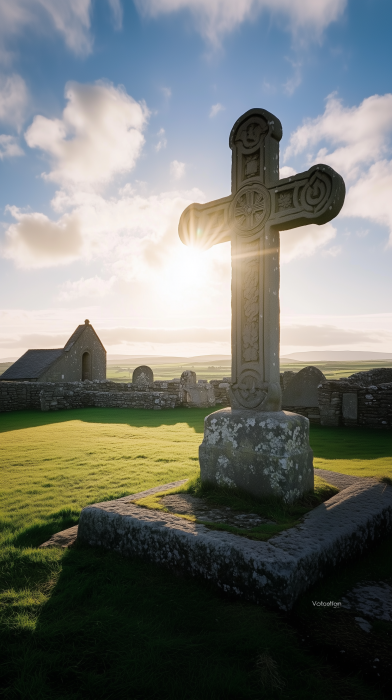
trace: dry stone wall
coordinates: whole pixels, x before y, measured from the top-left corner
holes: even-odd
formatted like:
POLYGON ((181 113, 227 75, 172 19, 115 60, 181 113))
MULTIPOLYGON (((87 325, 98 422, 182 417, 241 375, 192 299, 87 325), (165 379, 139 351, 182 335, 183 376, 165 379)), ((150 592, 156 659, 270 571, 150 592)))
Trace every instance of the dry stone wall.
POLYGON ((0 382, 0 412, 30 409, 40 409, 40 392, 43 386, 39 383, 31 382, 4 382, 0 382))
MULTIPOLYGON (((229 377, 220 380, 200 381, 192 387, 192 394, 180 379, 169 381, 156 381, 149 385, 115 382, 108 380, 101 380, 78 382, 32 382, 4 381, 0 382, 0 413, 28 409, 51 411, 87 407, 96 407, 143 408, 155 410, 183 406, 190 407, 199 406, 223 408, 230 405, 229 392, 231 384, 229 377)), ((359 373, 347 379, 324 381, 318 386, 318 406, 290 405, 283 404, 283 409, 305 416, 312 423, 318 423, 325 426, 366 426, 392 429, 392 381, 375 384, 370 383, 372 379, 390 379, 390 370, 383 370, 383 374, 377 370, 378 374, 366 373, 359 373)))
POLYGON ((144 389, 137 385, 122 385, 119 390, 107 390, 107 387, 95 387, 86 385, 93 385, 93 382, 84 382, 83 384, 67 386, 59 385, 47 385, 41 390, 40 397, 41 411, 49 411, 88 407, 117 408, 141 408, 158 410, 164 408, 174 408, 180 404, 179 397, 179 392, 170 391, 165 388, 159 391, 158 386, 144 389))
POLYGON ((319 388, 320 424, 326 426, 353 425, 385 428, 392 428, 392 382, 366 386, 352 382, 352 377, 345 380, 334 380, 324 382, 319 388))
MULTIPOLYGON (((28 409, 33 409, 45 411, 54 411, 74 408, 93 407, 145 408, 158 410, 163 408, 188 407, 198 405, 189 403, 189 395, 179 381, 156 381, 149 385, 113 382, 108 380, 97 380, 80 382, 0 382, 0 412, 4 412, 28 409)), ((205 406, 217 406, 221 407, 229 405, 228 390, 230 386, 228 382, 217 381, 217 397, 214 393, 214 382, 207 383, 209 399, 205 406)), ((208 392, 204 389, 201 396, 208 392)))
POLYGON ((222 407, 226 407, 230 406, 229 394, 229 390, 231 385, 231 378, 223 378, 223 380, 211 380, 210 383, 214 390, 215 398, 215 405, 222 407))

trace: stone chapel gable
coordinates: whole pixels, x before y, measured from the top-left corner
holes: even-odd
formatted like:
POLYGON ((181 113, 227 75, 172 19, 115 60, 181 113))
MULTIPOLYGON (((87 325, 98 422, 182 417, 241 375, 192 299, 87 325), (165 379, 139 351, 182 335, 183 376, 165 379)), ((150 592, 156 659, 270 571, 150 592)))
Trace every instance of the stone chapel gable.
POLYGON ((91 380, 106 380, 106 350, 90 322, 86 320, 84 324, 78 326, 63 348, 57 349, 29 350, 2 374, 0 381, 14 381, 67 382, 91 380))

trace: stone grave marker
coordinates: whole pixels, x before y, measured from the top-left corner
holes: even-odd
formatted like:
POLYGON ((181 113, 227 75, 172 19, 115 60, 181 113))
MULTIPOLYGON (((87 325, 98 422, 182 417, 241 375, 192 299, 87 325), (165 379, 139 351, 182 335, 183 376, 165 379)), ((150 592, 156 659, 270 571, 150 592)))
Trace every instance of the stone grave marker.
POLYGON ((148 366, 138 366, 133 372, 132 379, 132 383, 141 386, 148 386, 152 384, 154 380, 153 370, 148 366))
POLYGON ((186 370, 182 372, 180 380, 181 384, 185 387, 189 387, 197 385, 196 384, 196 378, 197 376, 195 372, 191 370, 186 370))
POLYGON ((279 180, 279 142, 282 136, 282 125, 275 116, 263 109, 252 109, 237 120, 230 134, 229 145, 232 151, 232 191, 229 196, 204 204, 192 204, 183 212, 179 224, 179 236, 184 244, 206 248, 231 240, 232 270, 232 371, 231 408, 215 412, 206 418, 204 437, 199 454, 202 480, 241 487, 255 494, 275 493, 290 501, 313 486, 312 452, 309 445, 308 422, 303 416, 282 412, 279 366, 279 231, 310 224, 324 224, 337 216, 344 202, 345 190, 343 178, 327 165, 315 165, 305 172, 279 180))
POLYGON ((209 407, 215 405, 215 393, 212 385, 207 382, 196 381, 197 377, 195 372, 191 370, 186 370, 182 373, 180 381, 185 397, 186 404, 190 407, 209 407))
POLYGON ((301 370, 292 377, 283 391, 282 398, 282 403, 284 406, 297 407, 318 407, 318 385, 326 380, 325 375, 317 367, 309 366, 301 370))

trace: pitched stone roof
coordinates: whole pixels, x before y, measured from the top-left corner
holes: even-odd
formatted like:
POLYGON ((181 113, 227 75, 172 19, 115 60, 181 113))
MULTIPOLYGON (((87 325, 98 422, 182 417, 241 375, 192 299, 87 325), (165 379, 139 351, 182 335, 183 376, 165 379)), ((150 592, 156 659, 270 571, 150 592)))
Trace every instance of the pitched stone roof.
POLYGON ((94 329, 87 319, 84 324, 79 325, 74 332, 70 337, 64 347, 64 351, 69 351, 74 343, 76 342, 83 332, 88 326, 93 330, 103 349, 106 351, 99 337, 96 333, 94 329))
POLYGON ((24 380, 37 379, 45 371, 64 353, 64 349, 35 349, 31 350, 27 350, 25 354, 21 356, 18 360, 1 375, 1 380, 24 380))
POLYGON ((86 324, 83 324, 78 326, 67 342, 64 347, 64 351, 69 351, 72 346, 77 340, 86 328, 86 324))

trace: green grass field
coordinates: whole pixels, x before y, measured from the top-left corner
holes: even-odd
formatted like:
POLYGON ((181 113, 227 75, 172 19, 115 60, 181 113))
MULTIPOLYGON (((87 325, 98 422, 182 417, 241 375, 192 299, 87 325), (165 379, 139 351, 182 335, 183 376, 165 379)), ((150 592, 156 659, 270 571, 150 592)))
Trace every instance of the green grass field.
MULTIPOLYGON (((40 550, 36 548, 56 532, 77 523, 81 508, 89 503, 117 497, 198 473, 197 449, 201 441, 206 410, 147 411, 120 409, 84 409, 58 413, 20 412, 0 415, 1 522, 0 693, 6 698, 73 700, 92 698, 238 699, 247 698, 330 699, 385 698, 384 678, 370 682, 354 654, 354 667, 341 668, 328 653, 330 642, 321 636, 332 622, 311 606, 311 592, 301 598, 291 616, 222 597, 206 585, 136 560, 125 560, 111 553, 78 545, 70 550, 40 550), (306 625, 306 639, 313 633, 318 647, 301 643, 302 625, 306 625)), ((316 466, 364 476, 392 475, 392 438, 387 431, 311 427, 311 439, 316 466)), ((333 573, 317 587, 317 596, 343 594, 346 582, 359 580, 369 571, 392 580, 392 538, 388 538, 357 562, 333 573)), ((382 627, 377 638, 375 654, 392 653, 389 636, 382 627)), ((341 611, 341 631, 333 644, 350 644, 344 637, 353 622, 341 611)))

